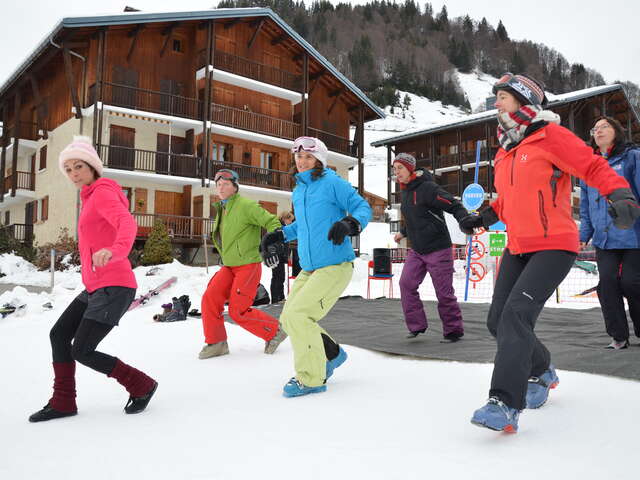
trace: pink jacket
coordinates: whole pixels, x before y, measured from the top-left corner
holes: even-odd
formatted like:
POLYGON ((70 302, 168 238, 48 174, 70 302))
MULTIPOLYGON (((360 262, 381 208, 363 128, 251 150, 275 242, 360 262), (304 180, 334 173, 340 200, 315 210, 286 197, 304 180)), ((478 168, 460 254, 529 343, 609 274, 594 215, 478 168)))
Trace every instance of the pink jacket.
POLYGON ((82 279, 87 291, 91 293, 100 288, 111 286, 119 286, 133 288, 138 288, 128 257, 136 235, 137 229, 136 221, 128 210, 129 204, 118 183, 110 179, 100 178, 90 185, 83 187, 80 194, 82 205, 78 227, 79 250, 80 254, 82 279), (92 254, 103 248, 110 250, 113 255, 105 267, 94 267, 92 260, 92 254))

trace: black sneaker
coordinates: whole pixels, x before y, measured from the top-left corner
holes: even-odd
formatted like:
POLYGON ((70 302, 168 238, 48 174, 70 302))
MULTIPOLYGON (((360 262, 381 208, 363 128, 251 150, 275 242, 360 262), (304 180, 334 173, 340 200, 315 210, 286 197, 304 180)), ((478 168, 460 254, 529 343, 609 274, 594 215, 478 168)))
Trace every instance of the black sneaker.
POLYGON ((416 337, 420 334, 422 334, 426 332, 426 329, 424 329, 417 331, 413 332, 413 331, 408 333, 406 337, 408 339, 412 339, 416 337))
POLYGON ((444 336, 443 340, 440 341, 440 343, 453 343, 458 342, 462 338, 464 334, 462 333, 454 332, 456 333, 450 333, 444 336))
POLYGON ((38 422, 67 417, 76 415, 78 411, 68 412, 63 412, 53 409, 48 403, 40 410, 29 417, 29 422, 33 423, 38 422))
POLYGON ((154 386, 149 393, 143 396, 139 397, 130 397, 124 409, 125 413, 130 414, 135 414, 144 411, 155 392, 159 382, 155 382, 154 386))

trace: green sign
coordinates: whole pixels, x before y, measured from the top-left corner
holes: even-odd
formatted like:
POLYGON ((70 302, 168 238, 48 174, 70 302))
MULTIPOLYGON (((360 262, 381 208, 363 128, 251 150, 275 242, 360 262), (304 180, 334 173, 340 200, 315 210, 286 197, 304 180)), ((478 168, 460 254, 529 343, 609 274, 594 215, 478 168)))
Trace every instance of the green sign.
POLYGON ((489 248, 490 256, 501 256, 506 246, 506 235, 503 233, 489 233, 489 248))

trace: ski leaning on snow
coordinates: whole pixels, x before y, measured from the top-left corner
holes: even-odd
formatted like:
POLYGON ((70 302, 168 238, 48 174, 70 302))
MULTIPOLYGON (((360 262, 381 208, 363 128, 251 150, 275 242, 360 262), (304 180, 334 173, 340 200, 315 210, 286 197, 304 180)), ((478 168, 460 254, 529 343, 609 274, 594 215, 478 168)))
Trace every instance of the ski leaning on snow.
POLYGON ((160 292, 168 288, 173 285, 177 281, 177 277, 173 276, 166 281, 154 288, 150 290, 145 294, 137 298, 132 302, 127 311, 130 311, 148 302, 153 296, 157 296, 160 292))

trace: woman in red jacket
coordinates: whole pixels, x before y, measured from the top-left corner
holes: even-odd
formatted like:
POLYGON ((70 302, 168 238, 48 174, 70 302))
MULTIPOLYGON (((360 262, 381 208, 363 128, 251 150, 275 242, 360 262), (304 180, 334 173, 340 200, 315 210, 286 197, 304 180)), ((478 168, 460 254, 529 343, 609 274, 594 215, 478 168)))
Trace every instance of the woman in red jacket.
POLYGON ((130 397, 124 411, 129 414, 143 412, 157 388, 157 382, 138 370, 122 362, 118 358, 96 351, 97 346, 118 323, 134 298, 137 285, 128 257, 137 232, 137 224, 128 209, 128 202, 120 187, 115 181, 101 177, 103 165, 89 139, 85 137, 75 137, 73 142, 62 151, 59 158, 59 168, 80 191, 82 206, 78 223, 78 236, 82 279, 86 289, 75 298, 59 318, 50 333, 55 378, 52 397, 42 409, 29 417, 29 421, 37 422, 70 416, 77 414, 75 382, 75 361, 114 378, 128 390, 130 397))
POLYGON ((582 140, 561 125, 559 116, 542 108, 546 102, 543 86, 529 76, 506 73, 494 86, 498 116, 497 136, 501 145, 494 162, 494 182, 499 198, 478 215, 469 215, 460 221, 461 229, 468 234, 480 226, 488 227, 500 219, 507 225, 508 243, 503 255, 487 321, 489 331, 498 340, 488 404, 474 412, 471 423, 495 430, 517 432, 519 412, 525 408, 540 408, 547 399, 549 390, 558 384, 558 378, 550 360, 550 353, 534 333, 535 322, 546 301, 571 269, 578 251, 578 230, 571 214, 571 175, 581 178, 608 198, 615 224, 620 228, 629 228, 640 215, 640 210, 626 180, 614 172, 603 158, 596 155, 582 140))

